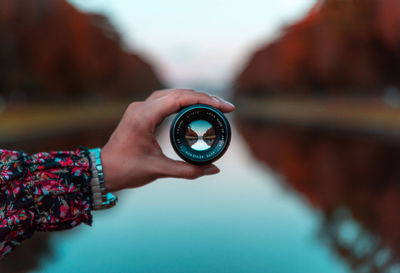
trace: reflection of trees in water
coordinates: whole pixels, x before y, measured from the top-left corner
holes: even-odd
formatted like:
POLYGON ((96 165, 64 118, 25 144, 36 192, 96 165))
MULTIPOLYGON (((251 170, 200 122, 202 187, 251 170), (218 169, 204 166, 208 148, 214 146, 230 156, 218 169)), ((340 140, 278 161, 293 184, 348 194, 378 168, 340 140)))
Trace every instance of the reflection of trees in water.
POLYGON ((188 127, 185 134, 185 138, 189 146, 193 146, 199 139, 201 139, 209 146, 213 146, 211 145, 215 142, 216 136, 215 131, 213 127, 209 128, 204 134, 205 135, 199 136, 189 125, 188 127))
POLYGON ((215 141, 216 137, 216 133, 215 132, 214 127, 209 128, 206 132, 205 132, 203 136, 203 140, 205 141, 208 146, 212 146, 212 145, 215 141))
POLYGON ((0 261, 0 272, 15 273, 22 273, 29 272, 40 269, 42 260, 52 258, 53 256, 52 248, 51 248, 49 240, 53 233, 40 232, 36 232, 34 236, 24 242, 21 246, 16 249, 5 258, 0 261))
POLYGON ((344 209, 337 209, 334 214, 326 217, 320 231, 322 239, 332 247, 339 256, 347 262, 351 269, 355 272, 400 272, 400 267, 398 249, 392 250, 379 234, 375 234, 369 229, 364 227, 352 217, 351 212, 344 209))
POLYGON ((243 122, 238 122, 241 132, 256 158, 265 162, 271 167, 285 176, 287 181, 292 187, 305 196, 312 205, 322 210, 324 218, 321 228, 321 237, 357 272, 387 272, 388 268, 395 266, 400 262, 400 201, 400 143, 371 136, 365 136, 319 129, 309 129, 297 127, 281 126, 253 126, 243 122))
POLYGON ((188 127, 185 134, 185 138, 189 146, 191 146, 197 142, 198 138, 198 136, 196 132, 189 126, 188 127))

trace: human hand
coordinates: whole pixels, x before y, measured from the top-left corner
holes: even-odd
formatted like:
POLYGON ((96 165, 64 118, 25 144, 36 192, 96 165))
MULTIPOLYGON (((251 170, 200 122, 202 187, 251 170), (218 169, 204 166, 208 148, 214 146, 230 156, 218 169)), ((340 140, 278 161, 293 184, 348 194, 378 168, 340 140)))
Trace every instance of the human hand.
POLYGON ((170 177, 194 179, 204 175, 209 175, 218 173, 219 169, 213 164, 202 166, 198 166, 182 161, 173 160, 164 155, 156 139, 155 134, 156 129, 161 122, 168 116, 179 111, 182 107, 200 103, 210 105, 226 113, 233 111, 235 107, 231 104, 216 96, 211 96, 205 93, 197 92, 190 89, 172 89, 170 90, 162 90, 153 92, 145 101, 135 102, 131 103, 126 110, 119 124, 104 147, 101 152, 101 158, 103 166, 105 184, 107 191, 112 192, 128 188, 133 188, 145 185, 159 178, 170 177))

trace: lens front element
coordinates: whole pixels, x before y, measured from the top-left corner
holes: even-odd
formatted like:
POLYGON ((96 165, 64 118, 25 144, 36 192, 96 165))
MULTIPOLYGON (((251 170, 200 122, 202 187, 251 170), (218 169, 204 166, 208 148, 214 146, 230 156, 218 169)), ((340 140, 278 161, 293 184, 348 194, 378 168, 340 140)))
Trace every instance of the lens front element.
POLYGON ((200 104, 196 104, 183 109, 179 112, 172 123, 170 132, 171 142, 177 154, 187 161, 194 164, 207 164, 219 158, 224 153, 228 146, 230 141, 230 126, 228 121, 222 112, 211 106, 200 104))
POLYGON ((186 130, 185 138, 189 146, 193 149, 199 151, 203 151, 211 148, 211 147, 215 141, 216 137, 214 128, 213 128, 212 124, 204 120, 196 120, 191 122, 188 126, 186 130))

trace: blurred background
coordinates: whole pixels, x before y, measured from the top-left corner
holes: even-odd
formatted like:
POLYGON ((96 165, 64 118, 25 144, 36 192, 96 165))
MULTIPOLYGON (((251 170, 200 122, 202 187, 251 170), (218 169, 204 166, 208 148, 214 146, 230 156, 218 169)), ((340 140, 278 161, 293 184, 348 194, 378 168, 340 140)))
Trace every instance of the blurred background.
MULTIPOLYGON (((219 174, 190 181, 175 179, 162 179, 144 187, 119 193, 119 204, 110 210, 93 212, 93 227, 82 225, 72 230, 50 233, 37 233, 14 252, 0 262, 0 272, 200 272, 305 272, 309 273, 362 272, 400 272, 400 34, 400 0, 205 0, 201 1, 71 0, 0 0, 0 148, 30 151, 74 150, 80 145, 91 147, 104 145, 130 101, 145 99, 155 89, 183 87, 216 94, 235 103, 237 111, 228 115, 233 131, 231 146, 223 158, 216 163, 222 170, 219 174)), ((167 119, 159 129, 158 139, 166 155, 178 159, 169 142, 168 132, 171 120, 167 119)))

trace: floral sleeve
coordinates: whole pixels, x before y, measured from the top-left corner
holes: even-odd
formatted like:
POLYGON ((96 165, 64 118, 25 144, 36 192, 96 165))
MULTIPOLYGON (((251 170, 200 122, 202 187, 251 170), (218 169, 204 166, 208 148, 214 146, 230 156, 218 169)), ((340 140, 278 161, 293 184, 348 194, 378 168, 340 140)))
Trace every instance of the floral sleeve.
POLYGON ((89 151, 82 147, 74 151, 61 151, 29 155, 21 151, 0 150, 0 254, 0 258, 6 255, 10 252, 24 240, 32 236, 35 230, 46 231, 69 229, 81 223, 92 224, 91 205, 91 190, 89 182, 91 177, 89 151))

